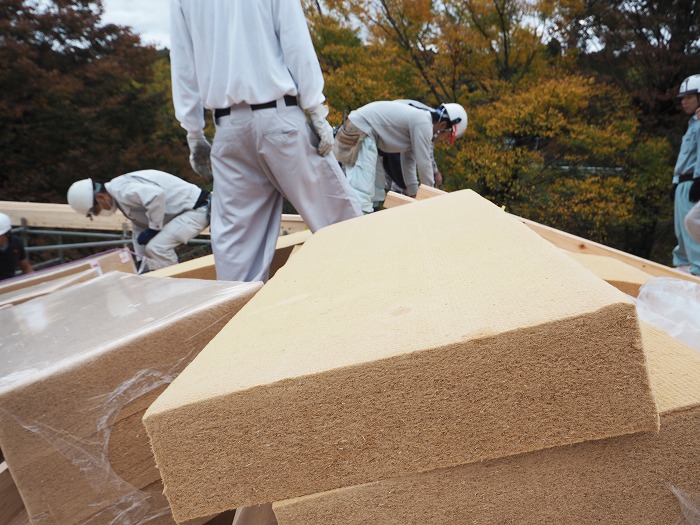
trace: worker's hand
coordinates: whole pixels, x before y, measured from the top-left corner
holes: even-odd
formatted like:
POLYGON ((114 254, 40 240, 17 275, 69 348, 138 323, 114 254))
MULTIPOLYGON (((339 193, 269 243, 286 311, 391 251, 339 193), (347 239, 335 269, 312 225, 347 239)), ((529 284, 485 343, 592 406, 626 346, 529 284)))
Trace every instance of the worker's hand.
POLYGON ((137 241, 139 245, 147 245, 159 232, 159 231, 149 228, 138 234, 137 241))
POLYGON ((675 201, 675 194, 678 184, 674 183, 669 193, 669 197, 672 203, 673 202, 675 201))
POLYGON ((322 156, 327 156, 332 150, 334 139, 333 130, 326 118, 329 112, 328 107, 324 103, 315 108, 308 110, 309 119, 312 128, 318 137, 320 141, 317 147, 318 152, 322 156))
POLYGON ((689 193, 689 200, 692 202, 698 202, 700 199, 700 178, 695 178, 692 183, 689 193))
POLYGON ((434 173, 435 188, 441 188, 443 183, 443 178, 440 172, 438 171, 434 173))
POLYGON ((204 136, 196 137, 187 137, 188 145, 189 145, 190 153, 189 159, 192 169, 201 177, 207 180, 212 180, 212 173, 210 159, 211 145, 204 136))

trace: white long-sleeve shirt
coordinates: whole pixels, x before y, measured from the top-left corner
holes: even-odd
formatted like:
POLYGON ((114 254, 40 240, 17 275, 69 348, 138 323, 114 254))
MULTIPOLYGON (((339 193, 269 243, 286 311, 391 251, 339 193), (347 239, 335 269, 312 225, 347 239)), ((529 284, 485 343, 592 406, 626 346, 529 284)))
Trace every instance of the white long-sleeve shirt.
POLYGON ((105 188, 114 199, 124 215, 132 221, 134 233, 150 228, 158 231, 162 230, 164 225, 174 217, 194 207, 201 193, 201 189, 197 186, 166 172, 155 170, 141 170, 116 177, 105 184, 105 188))
POLYGON ((324 102, 323 90, 324 82, 300 0, 171 0, 171 56, 172 88, 176 117, 191 136, 201 135, 204 124, 203 109, 227 108, 238 103, 257 104, 278 100, 285 95, 299 96, 300 106, 304 109, 312 108, 324 102))
POLYGON ((434 175, 432 158, 431 154, 432 150, 433 126, 430 112, 396 101, 378 101, 367 104, 353 111, 348 115, 348 119, 363 132, 373 135, 379 149, 388 153, 404 153, 402 160, 402 169, 408 193, 416 194, 418 187, 416 169, 421 182, 430 186, 434 186, 434 175))

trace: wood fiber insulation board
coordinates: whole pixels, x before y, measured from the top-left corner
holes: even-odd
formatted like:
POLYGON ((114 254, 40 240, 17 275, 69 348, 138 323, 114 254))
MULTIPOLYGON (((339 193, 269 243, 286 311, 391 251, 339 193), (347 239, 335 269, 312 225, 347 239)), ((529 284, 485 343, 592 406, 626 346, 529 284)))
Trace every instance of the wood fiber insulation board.
POLYGON ((549 525, 558 523, 621 525, 699 524, 700 514, 700 354, 651 326, 643 326, 644 339, 649 358, 652 385, 659 405, 661 424, 660 433, 641 433, 549 449, 326 492, 273 504, 279 525, 305 525, 313 523, 328 525, 357 525, 371 523, 386 525, 445 525, 462 524, 497 525, 512 523, 523 525, 549 525), (689 497, 683 508, 672 487, 689 497), (682 513, 694 507, 695 519, 685 520, 682 513))
POLYGON ((260 288, 263 284, 159 278, 111 272, 91 281, 0 311, 0 413, 0 445, 31 519, 43 525, 110 524, 119 516, 118 525, 129 525, 170 513, 168 506, 153 507, 154 497, 141 489, 159 478, 141 420, 142 414, 155 397, 260 288))
POLYGON ((26 513, 24 506, 6 463, 3 461, 0 465, 0 523, 7 524, 14 520, 23 513, 26 513))
POLYGON ((0 295, 0 307, 7 304, 12 305, 20 304, 29 300, 46 295, 48 294, 97 277, 102 274, 97 268, 90 268, 81 272, 68 275, 55 279, 39 283, 32 286, 25 287, 0 295))
POLYGON ((578 253, 563 251, 569 256, 581 264, 596 275, 621 291, 634 297, 638 296, 641 286, 652 277, 652 275, 611 257, 599 255, 578 253))
POLYGON ((658 418, 650 387, 635 307, 628 297, 587 271, 514 218, 471 191, 461 191, 335 224, 316 232, 147 410, 144 421, 174 514, 178 521, 237 507, 284 499, 351 485, 571 443, 636 432, 657 430, 658 418))
POLYGON ((30 273, 17 276, 0 282, 0 295, 17 290, 33 286, 78 273, 91 269, 95 269, 102 274, 112 271, 119 271, 125 273, 136 274, 136 268, 129 250, 125 249, 116 249, 93 256, 30 273))

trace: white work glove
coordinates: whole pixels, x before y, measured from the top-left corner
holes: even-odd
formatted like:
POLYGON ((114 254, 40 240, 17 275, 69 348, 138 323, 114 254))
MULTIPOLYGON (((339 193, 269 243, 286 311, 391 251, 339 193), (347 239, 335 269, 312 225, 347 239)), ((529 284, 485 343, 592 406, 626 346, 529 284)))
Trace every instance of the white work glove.
POLYGON ((334 140, 333 129, 326 119, 329 112, 328 106, 322 104, 312 109, 307 110, 311 126, 318 137, 320 142, 316 148, 321 156, 327 156, 332 150, 334 140))
POLYGON ((193 170, 201 177, 207 180, 212 180, 212 173, 210 159, 211 145, 204 136, 194 137, 187 136, 187 139, 190 151, 189 161, 193 170))

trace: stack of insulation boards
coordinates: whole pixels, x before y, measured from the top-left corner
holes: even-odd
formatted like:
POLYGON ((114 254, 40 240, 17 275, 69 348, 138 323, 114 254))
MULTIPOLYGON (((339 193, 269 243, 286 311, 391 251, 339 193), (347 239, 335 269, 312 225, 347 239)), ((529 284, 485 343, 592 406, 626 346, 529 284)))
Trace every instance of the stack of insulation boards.
MULTIPOLYGON (((597 277, 514 218, 471 191, 460 191, 333 225, 314 234, 296 254, 226 326, 147 410, 144 421, 175 519, 180 522, 228 509, 274 502, 443 469, 630 434, 656 435, 659 421, 634 304, 629 297, 597 277)), ((422 524, 434 521, 420 506, 408 502, 405 511, 422 524)), ((344 522, 340 515, 331 519, 304 523, 344 522)), ((384 523, 361 516, 363 523, 384 523)), ((448 494, 466 497, 456 488, 448 494)))
POLYGON ((131 253, 126 249, 116 249, 89 257, 56 266, 5 280, 0 283, 0 307, 7 305, 20 304, 24 302, 91 279, 112 271, 135 274, 136 268, 131 253))
POLYGON ((255 294, 263 284, 159 278, 112 272, 86 282, 0 311, 0 432, 0 445, 32 523, 56 525, 141 525, 165 525, 173 522, 142 422, 143 412, 173 378, 255 294))
POLYGON ((653 327, 643 324, 643 336, 649 359, 652 385, 658 403, 661 420, 660 433, 641 433, 543 450, 341 489, 275 503, 274 512, 280 525, 303 525, 311 523, 354 525, 377 523, 384 525, 451 525, 457 523, 499 524, 508 523, 548 525, 560 523, 622 525, 700 524, 700 354, 653 327))

